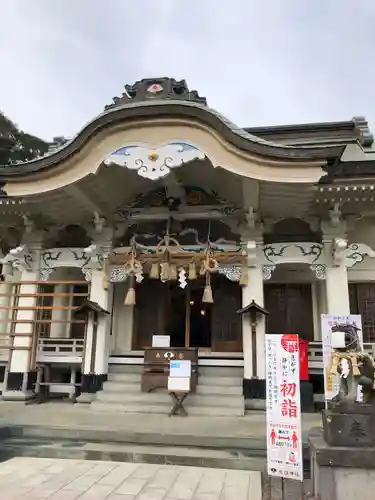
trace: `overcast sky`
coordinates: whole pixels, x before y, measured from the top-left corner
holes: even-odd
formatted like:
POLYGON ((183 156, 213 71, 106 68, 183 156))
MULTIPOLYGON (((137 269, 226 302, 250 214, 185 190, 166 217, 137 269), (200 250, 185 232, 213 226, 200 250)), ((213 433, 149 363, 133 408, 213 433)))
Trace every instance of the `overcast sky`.
POLYGON ((209 104, 240 126, 254 126, 324 121, 346 120, 363 115, 375 126, 375 0, 369 0, 139 0, 0 0, 0 108, 24 130, 46 139, 59 135, 73 136, 90 120, 100 113, 113 96, 121 94, 124 84, 146 77, 168 76, 187 80, 189 87, 207 97, 209 104))

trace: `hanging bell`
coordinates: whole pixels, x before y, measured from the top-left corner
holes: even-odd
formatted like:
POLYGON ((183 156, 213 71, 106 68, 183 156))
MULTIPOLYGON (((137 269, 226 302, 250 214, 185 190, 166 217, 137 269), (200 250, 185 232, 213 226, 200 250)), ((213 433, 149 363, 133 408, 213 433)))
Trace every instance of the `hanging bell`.
POLYGON ((158 279, 159 277, 159 263, 152 263, 150 271, 149 276, 151 279, 158 279))
POLYGON ((196 280, 197 278, 197 274, 196 267, 195 263, 191 263, 189 264, 188 273, 188 279, 191 280, 196 280))
POLYGON ((131 276, 130 278, 129 287, 126 294, 124 302, 124 305, 128 306, 132 306, 135 305, 136 301, 134 283, 134 276, 131 276))

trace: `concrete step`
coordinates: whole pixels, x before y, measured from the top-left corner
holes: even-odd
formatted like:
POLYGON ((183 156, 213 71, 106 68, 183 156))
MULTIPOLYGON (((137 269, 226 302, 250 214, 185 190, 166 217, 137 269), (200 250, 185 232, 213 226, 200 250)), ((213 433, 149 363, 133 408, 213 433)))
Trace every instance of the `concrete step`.
MULTIPOLYGON (((92 411, 124 413, 143 414, 155 414, 168 415, 172 408, 172 401, 166 402, 155 402, 151 403, 139 402, 131 402, 125 403, 96 400, 90 404, 92 411)), ((211 416, 215 417, 224 416, 244 416, 244 410, 243 406, 190 406, 186 405, 186 409, 190 416, 211 416)))
POLYGON ((225 386, 233 386, 242 388, 243 383, 243 379, 242 378, 234 377, 226 377, 222 376, 218 377, 214 377, 204 376, 200 375, 198 381, 199 384, 202 385, 225 386))
POLYGON ((141 384, 141 373, 108 373, 108 381, 122 382, 127 383, 136 383, 141 384))
MULTIPOLYGON (((136 392, 121 392, 115 391, 113 392, 105 390, 97 393, 96 401, 111 402, 124 404, 129 403, 142 403, 146 405, 151 404, 166 403, 171 404, 172 400, 170 395, 166 392, 152 392, 148 393, 136 392)), ((187 396, 184 404, 186 407, 193 406, 227 406, 244 408, 244 400, 242 396, 234 395, 216 395, 196 394, 192 393, 187 396)))
POLYGON ((124 364, 114 365, 110 364, 108 368, 108 373, 142 373, 143 369, 143 361, 142 364, 124 364))
MULTIPOLYGON (((59 426, 33 424, 25 425, 5 425, 0 427, 0 438, 2 443, 4 439, 15 438, 20 438, 58 440, 69 440, 110 443, 135 444, 205 448, 231 450, 238 449, 244 454, 266 458, 266 440, 264 436, 258 437, 232 434, 228 435, 219 435, 200 434, 195 432, 195 419, 193 419, 189 430, 185 432, 172 432, 163 426, 163 432, 152 430, 134 429, 102 428, 98 427, 69 425, 59 426)), ((228 420, 228 426, 238 420, 228 420)), ((251 419, 244 417, 251 427, 251 419)), ((173 419, 174 423, 178 424, 178 420, 173 419)), ((306 441, 303 446, 308 446, 306 441)))
POLYGON ((262 471, 266 465, 263 457, 251 457, 239 450, 233 451, 204 448, 169 446, 138 445, 126 443, 103 443, 72 440, 52 440, 40 438, 10 438, 2 441, 0 451, 0 459, 4 460, 14 457, 23 456, 45 458, 51 458, 125 462, 180 465, 188 466, 218 468, 237 470, 245 470, 262 471))
POLYGON ((223 386, 215 385, 205 385, 199 382, 196 388, 196 394, 203 394, 212 395, 216 394, 227 395, 234 395, 243 396, 243 391, 242 386, 233 386, 221 385, 223 386))
POLYGON ((119 381, 106 381, 103 385, 103 391, 107 392, 120 392, 120 393, 124 392, 139 393, 141 390, 140 384, 137 382, 135 383, 119 381))
POLYGON ((203 366, 199 365, 199 372, 200 376, 217 377, 234 377, 238 378, 243 379, 243 374, 244 370, 243 367, 239 367, 217 366, 203 366))

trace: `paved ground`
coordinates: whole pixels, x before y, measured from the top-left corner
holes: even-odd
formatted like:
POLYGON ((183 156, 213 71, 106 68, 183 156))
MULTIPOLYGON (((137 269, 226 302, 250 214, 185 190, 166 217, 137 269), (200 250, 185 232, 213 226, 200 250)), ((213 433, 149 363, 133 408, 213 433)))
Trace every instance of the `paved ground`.
MULTIPOLYGON (((197 436, 240 437, 248 437, 264 440, 266 432, 265 412, 253 412, 243 417, 222 417, 213 419, 208 417, 168 418, 168 416, 158 415, 121 414, 117 413, 97 412, 84 405, 74 405, 67 403, 58 403, 54 402, 37 405, 26 406, 21 403, 6 402, 0 401, 0 425, 30 425, 53 426, 81 429, 107 429, 131 432, 132 431, 177 434, 188 434, 197 436)), ((306 439, 311 427, 321 427, 321 414, 315 414, 303 414, 302 419, 303 434, 306 439)))
POLYGON ((160 465, 125 463, 31 458, 15 458, 0 465, 0 500, 29 500, 33 499, 64 500, 217 500, 261 500, 261 474, 257 472, 160 465))

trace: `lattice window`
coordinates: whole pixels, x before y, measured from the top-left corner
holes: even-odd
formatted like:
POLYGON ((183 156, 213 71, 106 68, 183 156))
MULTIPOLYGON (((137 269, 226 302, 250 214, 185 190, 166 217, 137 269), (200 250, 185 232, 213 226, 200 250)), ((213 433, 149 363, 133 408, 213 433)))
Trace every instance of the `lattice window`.
MULTIPOLYGON (((84 301, 87 297, 88 293, 88 285, 84 284, 80 285, 71 285, 71 293, 72 293, 70 306, 75 307, 79 307, 84 301)), ((70 329, 70 333, 69 337, 75 339, 83 339, 84 337, 86 325, 83 323, 71 323, 70 329)), ((80 320, 84 320, 85 318, 84 314, 74 314, 72 309, 70 312, 70 319, 80 320)))
POLYGON ((352 314, 360 314, 362 318, 363 338, 364 342, 373 343, 375 342, 375 283, 351 283, 349 286, 350 310, 352 314))
POLYGON ((38 308, 36 312, 36 319, 47 321, 43 323, 36 323, 36 327, 38 338, 48 338, 50 335, 52 314, 53 296, 54 289, 54 285, 47 284, 43 284, 38 286, 38 294, 47 294, 45 295, 38 295, 36 304, 38 308), (43 309, 48 307, 50 309, 43 309))

